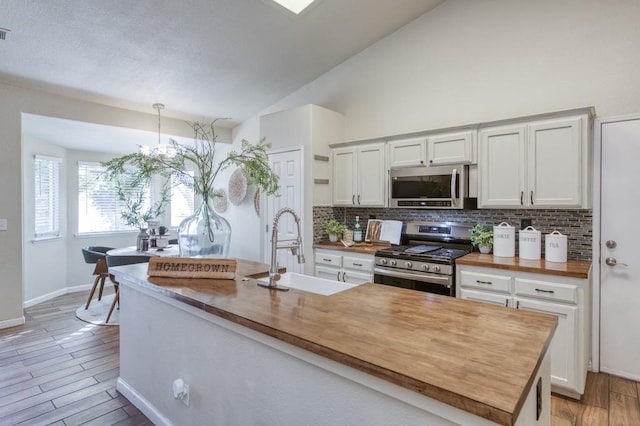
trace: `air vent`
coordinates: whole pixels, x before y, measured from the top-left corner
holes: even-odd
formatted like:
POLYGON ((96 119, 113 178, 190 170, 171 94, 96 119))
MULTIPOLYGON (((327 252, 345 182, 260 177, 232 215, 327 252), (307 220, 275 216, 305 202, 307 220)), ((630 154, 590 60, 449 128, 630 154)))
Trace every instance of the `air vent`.
POLYGON ((4 28, 0 28, 0 40, 6 40, 8 36, 8 32, 10 32, 10 30, 4 28))

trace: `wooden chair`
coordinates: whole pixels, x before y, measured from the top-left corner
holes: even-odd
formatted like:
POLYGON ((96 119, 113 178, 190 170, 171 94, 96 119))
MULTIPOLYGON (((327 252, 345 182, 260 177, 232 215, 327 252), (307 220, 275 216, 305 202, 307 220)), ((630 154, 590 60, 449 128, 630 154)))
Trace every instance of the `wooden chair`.
POLYGON ((89 264, 96 264, 93 273, 95 278, 89 297, 85 306, 85 310, 88 309, 92 299, 99 284, 100 284, 98 296, 98 300, 101 300, 103 292, 105 280, 108 275, 108 270, 106 262, 106 252, 112 249, 111 247, 95 246, 82 247, 82 251, 85 262, 89 264))
MULTIPOLYGON (((106 263, 108 268, 116 266, 126 265, 131 264, 144 263, 148 262, 151 256, 144 255, 124 255, 106 256, 106 263)), ((105 323, 108 323, 117 304, 119 307, 119 283, 115 280, 115 276, 113 274, 109 274, 109 277, 113 284, 115 289, 115 297, 112 303, 105 323)))

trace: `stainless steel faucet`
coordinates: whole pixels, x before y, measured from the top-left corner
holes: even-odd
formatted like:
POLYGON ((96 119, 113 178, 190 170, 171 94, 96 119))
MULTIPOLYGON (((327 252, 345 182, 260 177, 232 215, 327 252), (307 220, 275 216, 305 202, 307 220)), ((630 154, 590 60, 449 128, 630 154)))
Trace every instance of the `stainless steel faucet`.
POLYGON ((268 284, 264 284, 258 281, 258 285, 274 289, 286 291, 290 288, 282 286, 278 286, 277 283, 281 276, 278 272, 277 255, 277 249, 290 249, 293 255, 296 255, 298 263, 301 264, 305 262, 301 233, 300 223, 300 219, 293 209, 286 207, 279 210, 275 215, 272 229, 271 246, 271 260, 269 272, 269 280, 268 284), (297 239, 290 244, 278 246, 278 225, 280 217, 285 213, 290 213, 294 218, 297 228, 297 239))

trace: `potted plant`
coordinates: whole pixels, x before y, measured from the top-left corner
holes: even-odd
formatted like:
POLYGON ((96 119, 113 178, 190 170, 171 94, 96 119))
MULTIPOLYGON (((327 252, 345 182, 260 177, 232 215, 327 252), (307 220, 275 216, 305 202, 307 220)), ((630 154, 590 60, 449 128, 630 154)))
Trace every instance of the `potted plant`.
POLYGON ((181 256, 200 256, 227 257, 230 243, 231 228, 229 223, 212 209, 212 199, 217 195, 214 189, 214 182, 219 173, 232 165, 240 167, 244 170, 248 184, 253 184, 269 195, 275 195, 278 191, 278 176, 271 170, 266 151, 271 147, 263 139, 256 145, 242 139, 240 150, 229 152, 227 156, 219 161, 215 160, 216 137, 214 126, 215 120, 208 125, 197 123, 189 123, 194 132, 194 145, 182 145, 173 140, 169 140, 170 151, 137 152, 113 159, 103 164, 111 176, 123 173, 126 168, 131 168, 137 172, 136 177, 144 178, 159 175, 167 179, 173 178, 174 182, 184 184, 192 188, 195 194, 201 197, 202 203, 193 216, 184 219, 178 227, 178 243, 181 256), (195 177, 189 173, 189 168, 195 168, 195 177))
POLYGON ((478 246, 481 253, 485 254, 490 253, 493 243, 493 231, 491 227, 487 225, 476 224, 471 230, 471 241, 473 246, 478 246))
POLYGON ((328 235, 331 242, 337 242, 339 238, 347 228, 346 225, 333 219, 326 222, 325 223, 323 228, 328 235))

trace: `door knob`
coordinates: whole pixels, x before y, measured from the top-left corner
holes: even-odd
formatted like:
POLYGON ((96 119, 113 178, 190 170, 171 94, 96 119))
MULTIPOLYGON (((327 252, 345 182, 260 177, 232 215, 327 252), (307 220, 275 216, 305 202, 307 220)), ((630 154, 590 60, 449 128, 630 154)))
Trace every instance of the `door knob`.
POLYGON ((616 241, 612 240, 607 240, 605 244, 607 248, 614 249, 617 245, 616 241))
POLYGON ((605 263, 609 266, 622 266, 626 267, 629 266, 625 263, 618 263, 616 259, 612 257, 608 257, 605 259, 605 263))

